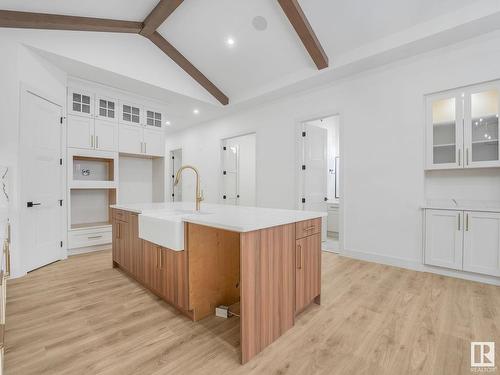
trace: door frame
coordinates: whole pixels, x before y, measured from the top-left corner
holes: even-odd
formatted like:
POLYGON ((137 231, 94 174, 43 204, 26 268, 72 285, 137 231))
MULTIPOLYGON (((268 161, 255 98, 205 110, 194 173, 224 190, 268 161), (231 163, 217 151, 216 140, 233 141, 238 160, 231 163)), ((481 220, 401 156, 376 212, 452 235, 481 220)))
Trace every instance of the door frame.
POLYGON ((342 155, 339 160, 340 172, 339 176, 340 180, 339 189, 340 194, 339 203, 339 245, 338 254, 344 254, 345 235, 344 222, 345 224, 344 211, 345 190, 344 187, 344 172, 345 156, 343 156, 344 144, 344 125, 343 116, 340 111, 330 111, 328 112, 318 113, 308 116, 300 117, 295 120, 295 140, 295 202, 294 209, 302 210, 301 201, 303 191, 302 190, 303 183, 302 178, 302 169, 301 169, 303 157, 303 141, 302 132, 304 123, 337 116, 339 120, 339 155, 342 155))
MULTIPOLYGON (((67 235, 67 205, 68 201, 67 192, 67 175, 66 171, 67 159, 67 123, 66 108, 65 104, 53 96, 24 82, 20 82, 19 112, 18 147, 18 156, 19 171, 21 171, 25 162, 23 151, 21 147, 21 129, 26 126, 23 111, 25 105, 26 95, 31 94, 60 107, 61 115, 63 120, 61 126, 61 134, 60 157, 62 160, 62 166, 60 186, 61 190, 61 197, 63 200, 63 204, 61 208, 61 219, 60 232, 63 245, 60 250, 60 260, 67 259, 67 248, 68 244, 67 235)), ((22 181, 22 171, 17 174, 17 183, 19 187, 19 205, 20 209, 19 216, 18 227, 22 228, 25 220, 23 208, 23 202, 25 202, 25 190, 22 181)), ((27 274, 27 264, 25 260, 26 253, 23 249, 22 236, 21 231, 18 231, 19 240, 19 260, 23 274, 27 274)))

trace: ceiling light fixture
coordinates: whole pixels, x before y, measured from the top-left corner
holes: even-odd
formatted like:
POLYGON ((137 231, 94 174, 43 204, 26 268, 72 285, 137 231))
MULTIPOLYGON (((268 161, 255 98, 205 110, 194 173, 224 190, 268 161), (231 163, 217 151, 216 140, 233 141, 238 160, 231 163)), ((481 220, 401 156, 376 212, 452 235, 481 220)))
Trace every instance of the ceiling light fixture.
POLYGON ((194 109, 193 112, 195 115, 199 114, 199 110, 198 109, 194 109))
POLYGON ((165 124, 167 126, 171 125, 171 122, 170 121, 166 121, 165 124))
POLYGON ((231 37, 227 37, 226 40, 226 45, 229 47, 233 47, 235 44, 236 43, 234 38, 231 37))

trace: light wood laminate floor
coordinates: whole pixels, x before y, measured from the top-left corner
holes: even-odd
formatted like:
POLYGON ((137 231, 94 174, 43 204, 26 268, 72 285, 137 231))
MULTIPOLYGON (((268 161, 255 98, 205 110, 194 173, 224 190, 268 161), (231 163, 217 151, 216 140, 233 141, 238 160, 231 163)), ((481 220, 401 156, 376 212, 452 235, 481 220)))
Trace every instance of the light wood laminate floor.
POLYGON ((445 375, 470 374, 470 341, 496 341, 498 369, 500 358, 500 287, 493 286, 350 259, 329 253, 323 253, 322 292, 322 306, 314 305, 298 317, 296 325, 273 344, 244 366, 239 365, 239 322, 237 318, 226 320, 214 317, 193 323, 116 269, 112 269, 110 250, 75 256, 33 272, 21 279, 9 281, 8 286, 6 345, 6 373, 10 375, 39 374, 118 374, 347 374, 436 374, 445 375))

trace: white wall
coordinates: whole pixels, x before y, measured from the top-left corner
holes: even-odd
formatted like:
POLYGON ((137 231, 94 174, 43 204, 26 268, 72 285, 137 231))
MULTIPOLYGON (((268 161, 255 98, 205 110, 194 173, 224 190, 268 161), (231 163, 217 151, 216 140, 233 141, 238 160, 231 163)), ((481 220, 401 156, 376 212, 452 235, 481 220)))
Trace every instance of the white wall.
MULTIPOLYGON (((460 44, 402 61, 340 81, 329 86, 290 96, 255 109, 203 124, 172 135, 167 140, 167 150, 183 147, 183 164, 192 164, 200 168, 206 201, 217 202, 218 183, 219 153, 220 139, 251 132, 257 133, 257 206, 293 208, 295 201, 295 127, 297 123, 311 119, 339 113, 341 126, 342 183, 341 192, 343 199, 341 210, 344 232, 344 247, 354 255, 405 265, 421 264, 422 255, 421 238, 421 214, 419 207, 424 198, 424 94, 478 82, 500 78, 500 32, 495 32, 460 44)), ((183 191, 185 199, 193 200, 194 187, 185 183, 183 191)))
POLYGON ((20 212, 23 202, 20 202, 19 190, 19 166, 18 162, 19 122, 19 111, 20 87, 22 83, 28 85, 51 98, 55 102, 64 106, 66 94, 66 74, 39 57, 7 34, 0 32, 0 43, 2 54, 0 61, 0 80, 1 84, 0 95, 0 164, 8 166, 10 170, 10 185, 11 197, 9 217, 11 221, 12 231, 11 262, 13 278, 24 273, 21 250, 21 237, 18 225, 20 212))
POLYGON ((120 203, 148 203, 153 202, 153 164, 152 159, 120 156, 119 165, 120 186, 118 198, 120 203))

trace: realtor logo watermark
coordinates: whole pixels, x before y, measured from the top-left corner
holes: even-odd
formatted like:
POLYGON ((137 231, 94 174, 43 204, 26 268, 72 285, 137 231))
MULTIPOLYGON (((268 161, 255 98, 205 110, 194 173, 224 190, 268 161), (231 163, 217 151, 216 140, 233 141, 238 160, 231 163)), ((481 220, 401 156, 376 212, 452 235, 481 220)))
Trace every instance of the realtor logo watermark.
POLYGON ((470 350, 471 362, 471 371, 476 372, 492 372, 496 371, 495 360, 495 342, 471 342, 470 350))

